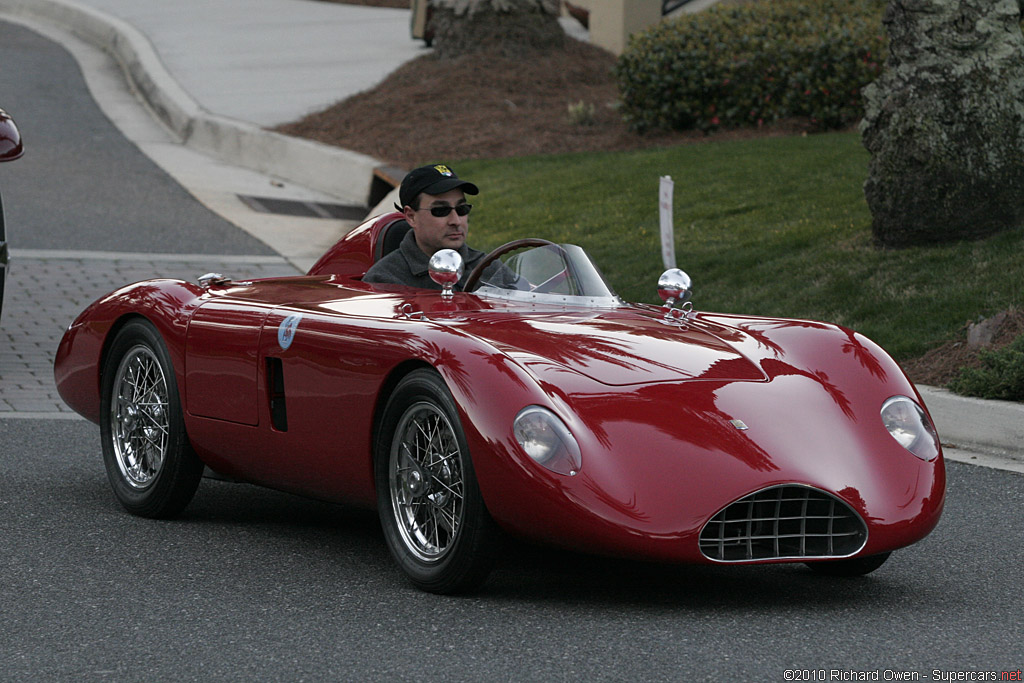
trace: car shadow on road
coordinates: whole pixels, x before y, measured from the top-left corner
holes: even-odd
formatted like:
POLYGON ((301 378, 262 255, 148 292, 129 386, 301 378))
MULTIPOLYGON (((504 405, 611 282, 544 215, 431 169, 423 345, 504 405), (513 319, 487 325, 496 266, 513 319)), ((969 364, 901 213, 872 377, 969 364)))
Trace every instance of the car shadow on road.
POLYGON ((897 601, 902 604, 932 603, 938 598, 935 587, 920 586, 913 576, 913 549, 907 550, 907 559, 894 554, 888 563, 871 575, 849 578, 821 576, 800 563, 747 566, 697 565, 669 565, 591 556, 529 545, 514 541, 509 544, 505 559, 481 591, 481 597, 504 602, 510 600, 614 606, 655 606, 717 610, 732 607, 748 609, 753 605, 763 609, 800 607, 810 609, 826 607, 830 610, 852 607, 888 606, 897 601))
MULTIPOLYGON (((469 597, 484 603, 501 604, 518 603, 583 606, 593 608, 655 607, 700 610, 798 608, 802 609, 887 608, 897 603, 905 607, 933 604, 947 599, 939 587, 921 580, 920 564, 929 561, 921 544, 895 553, 885 565, 870 576, 851 578, 824 577, 798 563, 753 566, 669 565, 593 556, 531 544, 505 537, 500 558, 489 580, 469 597)), ((375 512, 311 500, 256 486, 204 479, 194 500, 177 519, 158 521, 135 518, 122 511, 112 495, 102 490, 105 483, 90 478, 72 498, 106 516, 123 516, 122 529, 139 531, 155 524, 163 534, 185 536, 209 553, 216 551, 251 552, 254 558, 305 555, 316 562, 333 564, 338 572, 358 574, 377 573, 374 583, 392 584, 397 592, 411 589, 389 557, 375 512), (237 548, 241 538, 249 550, 237 548)))
MULTIPOLYGON (((921 559, 916 547, 894 554, 889 562, 872 575, 854 578, 834 578, 818 575, 800 563, 754 566, 668 565, 594 556, 535 545, 505 537, 499 561, 487 582, 469 598, 486 602, 558 603, 592 607, 657 606, 696 610, 728 607, 769 609, 781 607, 826 608, 867 607, 941 600, 934 587, 922 586, 915 581, 913 565, 921 559)), ((306 546, 311 553, 335 552, 343 563, 363 567, 363 571, 382 570, 378 580, 393 583, 396 590, 410 589, 408 584, 390 560, 375 512, 309 500, 248 485, 204 481, 201 493, 180 519, 184 524, 216 527, 225 531, 258 528, 261 540, 271 546, 284 537, 296 548, 306 546)))

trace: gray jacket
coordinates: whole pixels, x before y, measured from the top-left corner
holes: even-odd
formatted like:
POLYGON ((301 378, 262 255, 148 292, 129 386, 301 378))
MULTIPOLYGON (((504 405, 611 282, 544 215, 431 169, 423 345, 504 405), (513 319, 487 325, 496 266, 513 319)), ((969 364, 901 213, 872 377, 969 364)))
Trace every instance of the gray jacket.
MULTIPOLYGON (((441 286, 432 281, 428 272, 429 257, 417 246, 413 230, 408 230, 399 247, 382 258, 367 271, 362 280, 369 283, 396 284, 428 289, 441 290, 441 286)), ((484 252, 473 249, 464 244, 458 250, 463 259, 464 267, 463 275, 455 289, 461 291, 472 271, 484 256, 484 252)), ((499 263, 494 265, 504 267, 499 263)))

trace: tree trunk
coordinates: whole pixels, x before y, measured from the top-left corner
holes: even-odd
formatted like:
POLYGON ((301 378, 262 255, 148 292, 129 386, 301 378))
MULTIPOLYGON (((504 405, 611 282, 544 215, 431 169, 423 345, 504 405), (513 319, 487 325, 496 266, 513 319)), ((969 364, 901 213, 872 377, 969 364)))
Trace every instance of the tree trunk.
POLYGON ((1021 0, 890 0, 884 20, 890 39, 890 54, 882 76, 863 91, 867 109, 861 126, 862 140, 871 155, 865 193, 872 215, 875 242, 883 246, 902 246, 981 237, 1024 224, 1024 39, 1021 29, 1021 0))
POLYGON ((505 56, 518 57, 538 49, 561 48, 565 39, 564 31, 558 21, 559 0, 434 0, 431 24, 434 34, 436 53, 443 58, 452 58, 482 50, 497 50, 505 56))

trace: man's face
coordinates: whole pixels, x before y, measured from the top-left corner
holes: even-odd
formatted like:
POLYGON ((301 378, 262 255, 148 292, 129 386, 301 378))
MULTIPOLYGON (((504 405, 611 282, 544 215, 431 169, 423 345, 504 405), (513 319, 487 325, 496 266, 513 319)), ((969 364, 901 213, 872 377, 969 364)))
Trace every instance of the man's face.
POLYGON ((407 206, 404 211, 407 221, 413 229, 418 246, 426 255, 431 256, 438 250, 448 248, 457 250, 465 243, 468 232, 468 216, 460 216, 452 209, 443 217, 435 217, 429 210, 434 207, 452 207, 467 203, 462 189, 455 189, 439 195, 431 195, 424 193, 419 196, 419 209, 415 210, 407 206))

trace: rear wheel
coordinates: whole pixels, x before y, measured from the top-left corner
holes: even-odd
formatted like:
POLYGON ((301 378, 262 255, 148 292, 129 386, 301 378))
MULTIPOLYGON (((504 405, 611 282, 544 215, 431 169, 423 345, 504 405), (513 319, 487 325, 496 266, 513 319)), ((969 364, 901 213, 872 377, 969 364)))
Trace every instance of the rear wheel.
POLYGON ((828 576, 847 577, 862 576, 870 573, 882 566, 892 553, 886 553, 843 560, 815 562, 807 563, 807 566, 817 573, 828 576))
POLYGON ((375 473, 379 515, 388 547, 399 566, 417 588, 436 593, 456 593, 471 590, 483 583, 493 565, 497 530, 485 507, 476 480, 466 441, 454 401, 440 376, 434 370, 416 370, 402 380, 389 400, 384 414, 375 449, 375 473))
POLYGON ((191 501, 203 473, 203 463, 191 448, 185 429, 175 375, 165 344, 156 329, 147 321, 135 320, 126 324, 115 337, 103 369, 101 403, 101 435, 105 467, 115 496, 129 512, 143 517, 166 518, 175 516, 191 501))

